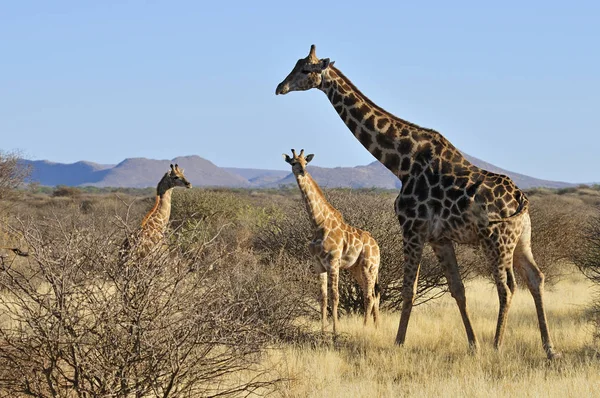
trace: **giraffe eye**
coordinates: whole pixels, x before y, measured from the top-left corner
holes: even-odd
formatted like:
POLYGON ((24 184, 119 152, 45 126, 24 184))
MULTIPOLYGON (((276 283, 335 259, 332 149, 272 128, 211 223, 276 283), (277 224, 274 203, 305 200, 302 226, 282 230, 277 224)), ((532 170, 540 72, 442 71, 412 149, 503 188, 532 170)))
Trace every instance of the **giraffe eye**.
POLYGON ((174 179, 179 179, 179 177, 178 176, 174 176, 174 179))

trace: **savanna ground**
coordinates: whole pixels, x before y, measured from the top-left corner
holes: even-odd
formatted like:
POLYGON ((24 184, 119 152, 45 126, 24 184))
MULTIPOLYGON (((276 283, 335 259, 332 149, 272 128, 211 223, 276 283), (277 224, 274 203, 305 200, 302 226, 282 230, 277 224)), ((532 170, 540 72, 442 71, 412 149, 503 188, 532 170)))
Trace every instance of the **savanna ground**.
POLYGON ((133 396, 227 396, 266 395, 290 397, 331 396, 594 396, 600 389, 598 286, 600 282, 598 207, 600 203, 599 186, 559 190, 531 189, 534 255, 546 275, 546 304, 551 334, 563 358, 549 363, 541 346, 533 302, 528 290, 519 288, 511 306, 503 350, 491 349, 498 307, 496 289, 489 279, 487 265, 472 248, 464 247, 457 251, 466 285, 468 304, 481 347, 479 354, 469 355, 465 333, 455 301, 445 291, 445 281, 430 250, 424 254, 417 303, 409 326, 406 346, 397 348, 393 343, 398 325, 402 274, 401 235, 392 209, 396 192, 378 191, 325 190, 328 197, 350 223, 370 231, 381 246, 382 319, 379 329, 362 326, 360 291, 344 271, 341 275, 341 335, 334 339, 320 332, 317 285, 307 247, 312 232, 296 187, 268 191, 191 189, 174 192, 170 243, 143 259, 119 260, 121 241, 131 234, 153 202, 153 191, 29 187, 3 196, 0 205, 0 247, 18 247, 30 254, 24 258, 6 249, 0 250, 0 396, 133 396))
POLYGON ((547 307, 552 336, 563 357, 559 362, 547 362, 542 350, 533 302, 528 291, 519 289, 512 305, 503 349, 500 353, 492 349, 497 309, 497 294, 494 286, 488 281, 480 279, 467 283, 467 294, 475 329, 480 340, 482 350, 476 355, 468 354, 465 332, 454 300, 447 295, 436 301, 419 306, 413 313, 405 347, 395 347, 393 343, 399 320, 398 313, 384 312, 379 330, 363 327, 361 318, 353 315, 340 322, 344 335, 335 343, 289 345, 270 351, 265 361, 287 379, 279 392, 281 396, 298 397, 396 397, 400 396, 423 397, 443 396, 462 397, 543 397, 547 396, 576 397, 596 396, 600 390, 600 363, 592 325, 586 316, 594 291, 592 284, 581 277, 573 277, 562 281, 547 291, 547 307))

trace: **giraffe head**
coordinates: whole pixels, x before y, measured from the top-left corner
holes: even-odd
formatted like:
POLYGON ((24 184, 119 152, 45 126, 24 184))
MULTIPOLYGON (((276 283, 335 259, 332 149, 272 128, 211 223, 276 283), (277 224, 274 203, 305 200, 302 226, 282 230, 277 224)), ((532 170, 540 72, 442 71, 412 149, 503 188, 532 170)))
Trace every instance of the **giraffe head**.
POLYGON ((299 155, 297 155, 294 149, 291 149, 292 157, 286 154, 282 154, 284 160, 292 166, 292 170, 295 175, 304 175, 306 168, 307 164, 313 159, 314 155, 310 154, 305 157, 304 154, 304 149, 301 150, 299 155))
POLYGON ((171 164, 170 169, 163 177, 159 184, 158 189, 162 193, 166 192, 169 189, 176 187, 182 187, 191 188, 192 184, 185 178, 184 174, 184 170, 182 169, 176 164, 175 165, 171 164))
POLYGON ((289 74, 276 88, 276 95, 281 94, 285 94, 291 91, 303 91, 318 87, 321 85, 323 77, 322 76, 322 72, 334 63, 327 58, 322 59, 318 59, 315 53, 315 45, 313 44, 307 57, 298 60, 294 68, 289 74))

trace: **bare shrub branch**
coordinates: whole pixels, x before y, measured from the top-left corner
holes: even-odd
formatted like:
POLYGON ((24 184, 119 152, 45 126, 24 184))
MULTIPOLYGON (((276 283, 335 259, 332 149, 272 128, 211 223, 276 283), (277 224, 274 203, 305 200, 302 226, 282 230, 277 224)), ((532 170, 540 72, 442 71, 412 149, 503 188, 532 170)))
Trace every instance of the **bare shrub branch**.
POLYGON ((182 257, 177 250, 158 250, 123 267, 117 264, 121 230, 98 234, 90 225, 61 215, 41 222, 20 221, 15 225, 31 255, 18 263, 4 260, 0 265, 0 327, 0 390, 11 395, 56 396, 223 396, 260 391, 264 393, 271 390, 278 378, 258 366, 260 354, 274 333, 292 329, 289 324, 296 315, 288 306, 277 307, 286 297, 273 275, 265 275, 250 255, 244 258, 238 253, 228 259, 235 265, 216 273, 201 264, 206 254, 201 251, 188 251, 182 257), (255 375, 243 381, 233 376, 241 371, 255 375))
POLYGON ((4 152, 0 151, 0 199, 6 199, 13 190, 19 187, 30 174, 30 168, 20 163, 20 159, 17 153, 4 152))

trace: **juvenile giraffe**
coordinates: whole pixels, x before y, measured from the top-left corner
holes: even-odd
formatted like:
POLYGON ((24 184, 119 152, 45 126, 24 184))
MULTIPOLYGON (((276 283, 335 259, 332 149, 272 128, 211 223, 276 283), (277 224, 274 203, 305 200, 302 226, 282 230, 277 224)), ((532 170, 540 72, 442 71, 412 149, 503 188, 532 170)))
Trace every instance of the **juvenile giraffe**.
POLYGON ((176 187, 181 187, 192 188, 191 183, 185 178, 183 169, 180 169, 178 165, 171 164, 170 169, 162 178, 158 183, 156 197, 154 206, 145 216, 138 230, 131 238, 127 238, 122 245, 121 256, 122 258, 128 254, 133 247, 135 247, 135 254, 141 257, 145 256, 154 250, 157 246, 162 245, 167 227, 170 218, 172 189, 176 187))
POLYGON ((325 331, 327 315, 328 276, 331 291, 333 324, 333 332, 337 334, 339 296, 338 287, 339 269, 348 269, 359 284, 363 293, 364 303, 364 324, 366 325, 371 313, 376 327, 378 323, 379 299, 378 273, 380 258, 380 254, 378 245, 374 238, 368 233, 345 223, 340 212, 330 204, 317 184, 306 170, 307 164, 312 160, 314 155, 310 154, 305 157, 303 148, 298 156, 292 148, 292 157, 283 153, 284 160, 291 165, 307 209, 314 231, 314 236, 309 245, 310 253, 316 258, 315 270, 319 275, 321 295, 321 312, 322 330, 325 331))
POLYGON ((353 83, 338 70, 328 58, 317 59, 314 44, 307 57, 298 60, 292 71, 276 88, 276 94, 285 94, 291 91, 301 91, 317 88, 325 93, 339 115, 352 133, 369 152, 401 180, 402 188, 395 202, 395 210, 403 232, 403 248, 405 260, 402 297, 403 303, 396 343, 403 345, 414 300, 424 243, 429 242, 441 263, 452 295, 458 304, 470 347, 476 351, 478 344, 467 310, 465 291, 458 269, 453 242, 480 245, 489 261, 499 296, 499 312, 494 342, 495 349, 499 349, 502 343, 508 311, 515 288, 514 265, 525 280, 535 303, 543 347, 549 359, 557 357, 548 329, 543 300, 544 276, 534 261, 531 250, 531 225, 528 210, 529 202, 524 193, 519 190, 510 178, 481 169, 472 164, 444 137, 436 131, 421 127, 392 115, 375 104, 355 87, 353 83))

